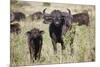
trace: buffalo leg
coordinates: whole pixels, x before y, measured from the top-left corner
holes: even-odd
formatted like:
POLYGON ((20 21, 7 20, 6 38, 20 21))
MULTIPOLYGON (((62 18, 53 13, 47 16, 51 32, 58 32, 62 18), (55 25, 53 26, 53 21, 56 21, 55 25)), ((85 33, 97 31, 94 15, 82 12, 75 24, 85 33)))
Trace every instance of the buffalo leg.
POLYGON ((57 48, 56 41, 52 40, 53 47, 54 51, 54 54, 57 53, 57 48))
POLYGON ((64 51, 65 47, 63 40, 61 40, 62 51, 63 49, 64 51))
POLYGON ((40 60, 41 53, 42 45, 41 43, 38 54, 38 59, 40 60))
POLYGON ((29 47, 30 55, 30 61, 31 59, 34 63, 33 56, 32 49, 33 48, 29 47))
POLYGON ((35 47, 35 51, 34 56, 35 56, 35 60, 37 60, 38 54, 39 50, 38 52, 38 47, 35 47))
POLYGON ((40 60, 41 53, 42 45, 39 51, 39 58, 40 60))

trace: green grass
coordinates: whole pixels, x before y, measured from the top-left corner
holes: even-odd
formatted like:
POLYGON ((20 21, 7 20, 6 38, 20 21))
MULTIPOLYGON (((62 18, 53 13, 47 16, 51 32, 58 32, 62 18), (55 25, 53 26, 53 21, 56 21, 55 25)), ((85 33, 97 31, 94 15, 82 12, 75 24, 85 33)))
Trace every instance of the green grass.
MULTIPOLYGON (((70 8, 72 12, 72 14, 82 12, 83 10, 87 10, 89 11, 90 19, 90 26, 88 27, 84 26, 86 25, 81 26, 77 26, 75 23, 75 25, 73 24, 72 30, 68 31, 64 37, 64 41, 66 48, 62 54, 61 49, 61 45, 59 44, 57 44, 57 54, 55 55, 53 50, 53 46, 51 42, 51 39, 50 39, 48 30, 49 26, 48 24, 43 24, 42 21, 44 20, 32 21, 30 20, 28 16, 27 19, 23 21, 19 22, 18 22, 21 26, 21 33, 19 35, 13 34, 12 33, 10 38, 11 40, 11 65, 26 65, 43 64, 49 64, 60 63, 83 62, 88 61, 92 61, 92 59, 95 59, 95 51, 94 53, 93 48, 95 48, 95 10, 94 12, 95 8, 94 6, 88 6, 90 5, 85 6, 79 5, 61 4, 57 5, 59 4, 51 4, 50 8, 49 6, 46 12, 50 12, 55 9, 60 9, 58 10, 66 11, 66 8, 70 8), (42 50, 41 55, 42 53, 40 61, 35 61, 33 64, 30 60, 30 56, 28 46, 26 32, 30 30, 35 27, 40 28, 40 29, 45 31, 44 35, 43 36, 43 43, 42 50), (73 49, 74 51, 72 55, 70 53, 70 40, 71 38, 75 38, 74 39, 73 45, 72 43, 73 49), (71 33, 74 31, 76 31, 75 35, 71 33)), ((31 14, 36 11, 42 11, 45 7, 46 6, 42 6, 36 5, 35 7, 34 3, 32 6, 25 6, 14 8, 17 6, 12 6, 11 9, 13 9, 15 11, 21 11, 25 13, 26 13, 27 16, 31 14)))

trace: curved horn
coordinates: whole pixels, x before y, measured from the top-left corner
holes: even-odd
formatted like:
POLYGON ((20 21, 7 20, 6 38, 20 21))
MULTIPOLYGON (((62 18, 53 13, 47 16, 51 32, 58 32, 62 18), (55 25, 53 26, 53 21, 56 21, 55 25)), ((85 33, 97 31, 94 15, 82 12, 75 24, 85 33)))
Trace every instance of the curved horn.
POLYGON ((45 12, 47 8, 46 8, 43 10, 43 14, 45 14, 45 12))
POLYGON ((71 14, 71 13, 70 9, 67 9, 69 14, 71 14))

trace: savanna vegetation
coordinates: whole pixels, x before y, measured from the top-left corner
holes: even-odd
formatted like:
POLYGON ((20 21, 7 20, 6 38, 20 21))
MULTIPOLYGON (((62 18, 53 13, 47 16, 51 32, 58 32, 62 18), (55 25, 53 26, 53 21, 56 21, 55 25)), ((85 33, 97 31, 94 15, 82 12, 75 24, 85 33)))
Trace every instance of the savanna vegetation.
POLYGON ((84 5, 66 4, 62 4, 50 3, 52 4, 44 3, 46 4, 35 2, 29 2, 19 1, 17 2, 11 3, 11 11, 19 11, 25 13, 25 15, 28 17, 25 20, 18 22, 15 21, 14 23, 19 23, 21 26, 21 33, 17 35, 12 33, 11 32, 10 39, 10 44, 11 42, 10 49, 11 49, 10 52, 11 65, 27 65, 42 64, 46 64, 63 63, 71 63, 82 62, 86 62, 95 61, 95 6, 93 5, 84 5), (43 11, 44 8, 47 8, 46 12, 50 13, 52 10, 57 9, 63 11, 68 11, 65 9, 69 8, 71 10, 72 14, 79 13, 85 10, 87 10, 89 14, 90 20, 90 25, 88 26, 83 25, 81 26, 76 25, 78 24, 73 24, 72 27, 72 29, 66 33, 66 35, 64 37, 64 44, 66 47, 66 48, 62 54, 61 50, 61 46, 58 42, 57 47, 57 54, 55 55, 53 50, 53 46, 51 40, 49 36, 49 30, 48 32, 49 24, 43 24, 43 19, 39 20, 34 20, 33 22, 30 18, 30 15, 35 12, 38 11, 43 11), (41 55, 41 59, 39 61, 35 61, 33 64, 30 60, 30 55, 28 47, 26 32, 30 30, 35 27, 45 31, 44 35, 43 36, 43 43, 41 55), (73 54, 71 54, 70 44, 70 40, 71 38, 75 38, 74 39, 72 46, 73 50, 73 54), (76 33, 74 34, 71 32, 76 31, 76 33))

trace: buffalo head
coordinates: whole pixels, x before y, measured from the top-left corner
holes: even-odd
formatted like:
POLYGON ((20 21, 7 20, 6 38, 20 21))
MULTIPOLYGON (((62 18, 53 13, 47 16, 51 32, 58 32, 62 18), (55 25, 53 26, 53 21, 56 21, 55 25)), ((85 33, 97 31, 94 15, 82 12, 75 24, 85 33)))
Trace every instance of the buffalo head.
POLYGON ((33 30, 27 32, 27 34, 29 37, 34 39, 40 36, 45 32, 36 28, 31 29, 33 30))

